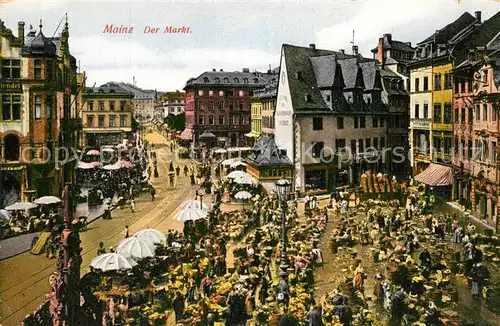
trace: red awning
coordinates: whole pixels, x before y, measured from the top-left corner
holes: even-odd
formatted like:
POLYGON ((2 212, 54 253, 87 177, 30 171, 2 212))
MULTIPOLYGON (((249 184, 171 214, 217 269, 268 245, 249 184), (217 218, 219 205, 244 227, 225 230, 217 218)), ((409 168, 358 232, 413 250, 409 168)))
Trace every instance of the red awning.
POLYGON ((190 129, 186 129, 188 128, 184 129, 180 135, 180 138, 183 140, 192 140, 193 136, 193 131, 190 129))
POLYGON ((437 164, 430 164, 427 168, 415 177, 415 180, 421 182, 430 186, 444 186, 452 184, 452 172, 451 167, 446 166, 437 164))

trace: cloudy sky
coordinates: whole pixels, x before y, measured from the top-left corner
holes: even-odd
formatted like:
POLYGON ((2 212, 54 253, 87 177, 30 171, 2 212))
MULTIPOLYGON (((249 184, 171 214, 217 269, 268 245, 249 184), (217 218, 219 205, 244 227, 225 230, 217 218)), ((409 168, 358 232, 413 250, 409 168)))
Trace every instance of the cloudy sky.
POLYGON ((500 10, 500 2, 496 0, 418 0, 388 0, 244 1, 169 1, 147 0, 114 1, 52 0, 0 0, 0 17, 17 35, 17 21, 25 21, 27 30, 30 24, 38 30, 39 20, 43 19, 43 31, 46 36, 59 35, 58 25, 67 12, 70 29, 70 50, 80 63, 81 70, 87 73, 89 86, 102 84, 110 80, 131 82, 134 76, 139 87, 163 90, 181 90, 187 80, 213 68, 231 71, 245 68, 264 70, 279 65, 280 46, 284 43, 306 46, 314 42, 317 47, 335 50, 351 48, 352 33, 355 29, 355 41, 363 55, 371 55, 370 51, 384 33, 392 33, 394 39, 408 42, 417 43, 455 19, 464 12, 482 11, 483 20, 487 19, 500 10), (106 24, 134 27, 134 34, 103 34, 106 24), (161 33, 166 26, 189 26, 192 33, 174 35, 161 33), (143 33, 146 26, 160 28, 160 33, 152 35, 143 33))

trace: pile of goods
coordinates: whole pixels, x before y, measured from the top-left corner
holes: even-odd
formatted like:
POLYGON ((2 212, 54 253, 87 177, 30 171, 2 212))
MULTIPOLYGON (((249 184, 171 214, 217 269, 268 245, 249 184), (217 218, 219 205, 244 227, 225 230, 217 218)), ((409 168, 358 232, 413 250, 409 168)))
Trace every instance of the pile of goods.
POLYGON ((369 171, 368 172, 361 174, 361 185, 363 192, 368 193, 392 193, 400 191, 401 187, 398 183, 395 177, 391 177, 387 174, 378 173, 377 175, 373 174, 369 171))

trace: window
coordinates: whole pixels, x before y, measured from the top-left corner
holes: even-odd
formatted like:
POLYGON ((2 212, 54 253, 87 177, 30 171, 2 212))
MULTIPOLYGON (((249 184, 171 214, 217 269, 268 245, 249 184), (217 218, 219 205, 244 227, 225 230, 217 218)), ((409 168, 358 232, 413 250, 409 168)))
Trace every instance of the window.
POLYGON ((381 137, 380 140, 380 145, 383 149, 386 145, 385 142, 385 137, 381 137))
POLYGON ((244 96, 244 91, 242 90, 239 91, 239 96, 242 97, 244 96))
POLYGON ((204 116, 199 116, 198 119, 198 124, 203 125, 204 123, 204 116))
POLYGON ((109 103, 109 107, 110 111, 115 111, 115 103, 114 101, 110 101, 109 103))
POLYGON ((461 123, 465 123, 466 121, 466 112, 465 108, 462 108, 461 111, 461 119, 460 121, 461 123))
POLYGON ((248 78, 244 78, 243 81, 243 83, 247 84, 248 82, 248 78))
POLYGON ((93 111, 93 104, 95 104, 91 101, 87 103, 87 110, 89 111, 93 111))
POLYGON ((491 162, 493 163, 497 161, 497 147, 496 142, 492 142, 491 153, 490 158, 491 156, 491 162))
POLYGON ((198 96, 203 96, 203 90, 200 89, 198 92, 198 96))
POLYGON ((220 78, 217 77, 213 80, 215 80, 215 83, 220 83, 220 78))
POLYGON ((46 98, 45 108, 46 112, 46 118, 50 120, 52 118, 52 114, 54 99, 52 95, 47 95, 46 98))
POLYGON ((243 102, 240 101, 239 104, 239 110, 244 110, 244 107, 243 102))
POLYGON ((104 101, 99 101, 98 103, 99 111, 104 111, 104 101))
POLYGON ((234 83, 239 83, 240 82, 238 78, 234 78, 234 83))
POLYGON ((209 78, 208 77, 204 77, 203 81, 204 79, 204 83, 209 83, 209 78))
POLYGON ((419 113, 419 104, 415 104, 415 119, 418 119, 420 114, 419 113))
POLYGON ((214 117, 213 115, 209 115, 208 118, 208 123, 209 125, 213 125, 214 123, 214 117))
POLYGON ((223 106, 224 102, 223 101, 219 101, 218 104, 218 110, 223 110, 223 106))
POLYGON ((372 124, 374 128, 378 128, 378 117, 374 116, 372 118, 372 124))
POLYGON ((41 119, 42 100, 42 97, 39 95, 35 95, 37 96, 34 96, 34 118, 37 119, 41 119))
POLYGON ((494 107, 492 107, 492 116, 491 114, 492 121, 496 121, 497 119, 497 112, 496 112, 494 107))
MULTIPOLYGON (((445 103, 444 106, 444 122, 445 124, 449 124, 453 123, 452 118, 452 107, 451 103, 445 103)), ((457 112, 458 114, 458 109, 457 112)))
POLYGON ((364 117, 360 117, 360 128, 366 128, 366 118, 364 117))
POLYGON ((380 117, 379 120, 379 124, 381 128, 383 128, 385 123, 385 119, 384 117, 380 117))
POLYGON ((112 128, 116 127, 116 117, 114 115, 110 115, 109 118, 109 127, 112 128))
POLYGON ((337 117, 337 129, 344 129, 344 118, 342 117, 337 117))
POLYGON ((468 156, 467 156, 470 160, 472 157, 473 151, 472 140, 468 140, 468 147, 467 152, 468 156))
POLYGON ((120 127, 125 127, 127 126, 126 122, 127 120, 127 116, 123 115, 121 115, 120 118, 120 127))
POLYGON ((239 123, 240 125, 244 125, 246 123, 245 118, 244 116, 240 116, 239 119, 239 123))
POLYGON ((378 138, 376 137, 374 138, 373 139, 373 147, 379 149, 379 147, 378 138))
POLYGON ((120 111, 123 111, 121 112, 125 111, 125 109, 127 102, 125 101, 120 101, 120 111))
POLYGON ((231 102, 229 104, 229 109, 231 112, 234 108, 234 104, 235 103, 231 102))
POLYGON ((41 80, 42 78, 42 60, 40 59, 35 59, 34 62, 34 78, 37 80, 41 80))
MULTIPOLYGON (((435 74, 434 77, 434 84, 433 86, 434 90, 440 90, 442 89, 441 80, 441 74, 435 74)), ((425 86, 424 87, 425 89, 425 86)))
POLYGON ((483 112, 482 119, 483 121, 487 121, 488 119, 487 120, 488 112, 488 107, 486 103, 484 103, 483 106, 483 112))
POLYGON ((323 130, 323 118, 321 117, 313 117, 313 130, 323 130))
POLYGON ((219 96, 224 96, 224 91, 220 90, 222 91, 219 91, 219 96))
POLYGON ((331 101, 331 96, 330 95, 326 95, 326 101, 329 102, 331 101))
POLYGON ((353 154, 357 153, 357 140, 353 139, 351 141, 351 153, 353 154))
POLYGON ((214 92, 211 90, 209 90, 209 96, 213 96, 214 92))
POLYGON ((104 128, 104 116, 99 116, 98 119, 98 127, 100 128, 104 128))
POLYGON ((2 59, 1 62, 2 67, 1 74, 1 78, 4 79, 19 79, 20 77, 21 65, 21 60, 17 59, 2 59))
POLYGON ((223 79, 224 83, 229 83, 229 79, 226 77, 223 79))
POLYGON ((15 120, 20 120, 21 106, 21 95, 4 95, 0 98, 2 98, 2 120, 6 121, 15 120))
POLYGON ((354 128, 357 128, 355 129, 359 128, 359 119, 358 117, 354 117, 354 128))
POLYGON ((219 118, 219 125, 224 125, 224 115, 220 115, 219 118))
POLYGON ((446 73, 444 77, 444 88, 447 89, 451 89, 452 87, 452 75, 450 73, 446 73))
POLYGON ((365 142, 366 148, 372 147, 371 146, 371 138, 367 138, 366 140, 365 138, 365 142))
POLYGON ((435 105, 434 103, 434 122, 438 123, 442 123, 442 114, 441 105, 440 103, 436 103, 435 105))
POLYGON ((208 110, 214 110, 214 103, 213 102, 209 102, 208 105, 208 110))
POLYGON ((429 87, 428 82, 428 77, 424 77, 423 90, 424 91, 428 91, 428 85, 429 87))
POLYGON ((429 105, 428 103, 424 103, 424 116, 421 118, 425 119, 429 118, 429 105))
POLYGON ((421 79, 417 78, 415 80, 415 92, 419 92, 420 91, 419 87, 420 89, 419 85, 420 87, 420 80, 421 79))
POLYGON ((324 146, 324 142, 313 142, 312 155, 315 158, 321 157, 324 146))
POLYGON ((486 86, 488 83, 488 70, 484 70, 483 73, 483 82, 486 86))
POLYGON ((455 117, 454 121, 457 122, 459 122, 460 114, 460 110, 457 108, 455 108, 455 117))
POLYGON ((87 127, 91 127, 89 128, 93 127, 94 123, 94 117, 92 116, 87 116, 87 127))
POLYGON ((259 79, 258 78, 254 78, 254 83, 257 84, 259 83, 259 79))
POLYGON ((468 121, 471 122, 472 122, 473 118, 473 108, 469 106, 468 109, 468 121))
POLYGON ((475 120, 480 120, 480 107, 477 103, 477 105, 475 105, 475 120))
POLYGON ((336 151, 339 152, 346 147, 346 140, 344 139, 336 139, 335 141, 336 151))
POLYGON ((364 139, 359 139, 358 141, 359 149, 359 153, 364 153, 364 148, 365 150, 364 143, 364 139))

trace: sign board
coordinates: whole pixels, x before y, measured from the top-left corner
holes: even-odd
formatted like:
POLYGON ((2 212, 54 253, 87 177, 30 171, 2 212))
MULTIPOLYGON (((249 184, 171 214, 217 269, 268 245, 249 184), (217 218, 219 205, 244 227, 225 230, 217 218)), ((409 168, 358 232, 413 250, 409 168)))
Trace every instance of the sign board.
POLYGON ((1 82, 0 85, 0 90, 3 91, 20 91, 22 90, 22 86, 20 82, 1 82))

